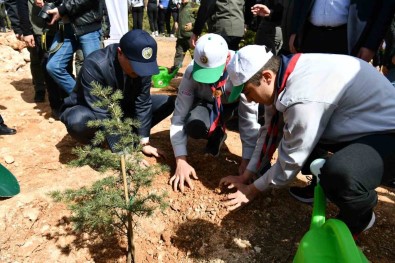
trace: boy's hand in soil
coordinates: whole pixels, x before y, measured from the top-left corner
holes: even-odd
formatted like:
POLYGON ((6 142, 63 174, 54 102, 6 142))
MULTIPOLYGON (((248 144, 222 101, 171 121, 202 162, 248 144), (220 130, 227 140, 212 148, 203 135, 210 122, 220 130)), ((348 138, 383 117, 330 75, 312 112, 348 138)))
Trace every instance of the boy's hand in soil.
POLYGON ((179 188, 181 192, 184 192, 184 183, 185 183, 194 191, 194 187, 192 181, 190 177, 192 175, 193 178, 197 180, 198 178, 195 169, 187 162, 186 157, 187 156, 180 156, 176 158, 176 169, 175 173, 171 178, 169 182, 173 187, 174 192, 175 191, 179 188))
POLYGON ((245 170, 243 174, 238 176, 228 176, 221 179, 219 185, 222 188, 232 189, 236 188, 238 190, 235 192, 227 195, 225 200, 225 205, 228 210, 233 210, 242 206, 246 204, 257 196, 260 192, 253 184, 249 184, 254 175, 251 171, 245 170))
POLYGON ((234 210, 243 206, 247 204, 257 196, 260 192, 254 185, 255 184, 249 184, 249 185, 241 183, 233 183, 228 185, 228 189, 236 188, 238 190, 234 193, 232 193, 227 195, 225 200, 226 202, 224 203, 228 210, 234 210))

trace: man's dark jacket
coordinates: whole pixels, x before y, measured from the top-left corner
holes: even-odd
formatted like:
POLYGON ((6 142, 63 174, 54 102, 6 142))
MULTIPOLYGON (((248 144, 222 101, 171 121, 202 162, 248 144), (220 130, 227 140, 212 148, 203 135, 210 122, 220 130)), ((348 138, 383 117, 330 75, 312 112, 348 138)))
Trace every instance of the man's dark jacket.
POLYGON ((59 13, 62 17, 67 15, 74 28, 74 33, 78 36, 95 31, 101 29, 101 24, 104 10, 105 0, 63 0, 62 4, 58 8, 59 13))
POLYGON ((113 44, 101 49, 93 52, 85 59, 79 75, 77 79, 76 86, 73 92, 65 100, 63 109, 77 105, 82 105, 91 109, 97 119, 109 118, 109 114, 106 110, 92 106, 94 102, 98 101, 98 98, 89 94, 92 88, 91 83, 96 82, 100 84, 104 87, 112 87, 114 91, 119 90, 123 91, 124 98, 121 102, 121 107, 124 113, 124 117, 128 117, 139 120, 141 125, 137 130, 137 134, 142 137, 149 137, 151 128, 152 108, 152 104, 150 92, 151 82, 151 76, 147 77, 130 78, 124 74, 118 60, 117 53, 118 44, 113 44))

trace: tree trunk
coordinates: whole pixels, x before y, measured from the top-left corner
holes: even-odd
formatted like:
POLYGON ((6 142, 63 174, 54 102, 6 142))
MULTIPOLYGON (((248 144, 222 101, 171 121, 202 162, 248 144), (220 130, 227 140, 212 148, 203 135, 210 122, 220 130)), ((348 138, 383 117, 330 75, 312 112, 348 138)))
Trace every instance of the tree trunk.
MULTIPOLYGON (((127 221, 128 219, 127 226, 127 241, 128 245, 127 252, 127 263, 135 263, 135 250, 133 238, 132 217, 132 213, 128 210, 127 217, 127 221)), ((126 204, 129 205, 129 197, 128 184, 126 178, 126 176, 125 155, 123 153, 121 156, 121 167, 124 186, 124 192, 126 204)))

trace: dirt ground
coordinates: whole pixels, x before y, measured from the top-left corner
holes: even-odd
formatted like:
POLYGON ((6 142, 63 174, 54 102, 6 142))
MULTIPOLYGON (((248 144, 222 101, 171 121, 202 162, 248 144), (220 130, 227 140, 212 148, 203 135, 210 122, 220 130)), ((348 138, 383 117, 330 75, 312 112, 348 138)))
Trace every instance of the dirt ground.
MULTIPOLYGON (((190 139, 188 148, 190 156, 189 160, 198 173, 199 180, 195 182, 195 191, 173 192, 168 182, 174 170, 175 164, 169 137, 170 117, 152 129, 151 143, 167 152, 167 160, 149 158, 150 162, 164 162, 172 168, 169 173, 158 175, 153 186, 156 191, 168 193, 169 208, 163 212, 158 211, 150 218, 136 218, 136 240, 137 262, 291 262, 294 256, 300 240, 309 227, 312 207, 298 202, 289 195, 286 189, 274 189, 264 193, 251 204, 235 212, 227 212, 221 202, 222 196, 214 191, 221 177, 236 173, 241 154, 241 145, 238 134, 231 129, 219 158, 203 156, 205 142, 190 139)), ((65 204, 53 202, 48 195, 49 191, 83 187, 104 176, 89 167, 71 168, 67 163, 74 158, 70 151, 77 144, 67 133, 63 124, 50 118, 50 109, 48 103, 34 103, 32 81, 28 65, 14 73, 1 75, 0 111, 7 124, 16 128, 18 132, 15 136, 0 136, 0 163, 8 168, 17 178, 21 187, 21 193, 12 198, 0 200, 0 262, 125 262, 125 237, 106 239, 99 235, 95 236, 75 232, 69 219, 70 213, 65 204), (14 158, 13 163, 6 163, 5 158, 14 158)), ((375 210, 377 218, 375 226, 361 236, 358 244, 371 262, 395 262, 395 194, 393 189, 377 188, 380 200, 375 210)), ((159 47, 158 61, 160 65, 170 67, 173 62, 175 41, 158 39, 159 47)), ((180 79, 172 80, 172 86, 164 89, 152 89, 153 93, 175 93, 180 79)), ((336 208, 330 204, 326 213, 330 217, 336 216, 336 208)), ((294 184, 303 184, 304 177, 299 176, 294 184)), ((190 60, 188 54, 185 63, 190 60)))

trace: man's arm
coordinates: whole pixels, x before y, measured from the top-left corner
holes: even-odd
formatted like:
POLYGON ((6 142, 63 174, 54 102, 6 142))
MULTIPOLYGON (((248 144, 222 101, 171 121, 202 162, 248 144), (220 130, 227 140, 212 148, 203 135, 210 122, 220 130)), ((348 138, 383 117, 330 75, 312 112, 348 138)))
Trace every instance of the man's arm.
POLYGON ((193 32, 196 36, 200 36, 202 32, 206 22, 208 19, 214 12, 216 5, 216 0, 202 0, 200 4, 200 6, 198 10, 197 16, 194 27, 193 32))
POLYGON ((365 32, 366 36, 366 41, 363 42, 360 49, 356 56, 368 62, 373 58, 386 34, 390 27, 391 22, 394 16, 395 10, 395 0, 384 0, 382 1, 377 1, 382 3, 380 4, 376 3, 381 7, 377 8, 373 15, 372 23, 367 25, 368 29, 369 28, 368 32, 365 32))
POLYGON ((19 18, 20 26, 23 35, 23 39, 25 42, 29 47, 33 47, 35 46, 34 33, 32 27, 29 17, 32 15, 29 13, 28 0, 16 0, 17 9, 19 18))
POLYGON ((137 90, 135 101, 134 115, 136 119, 140 122, 140 126, 137 130, 138 135, 145 139, 145 142, 149 140, 151 126, 152 114, 152 103, 150 91, 151 85, 151 76, 147 77, 140 77, 132 79, 133 87, 129 87, 137 90))

